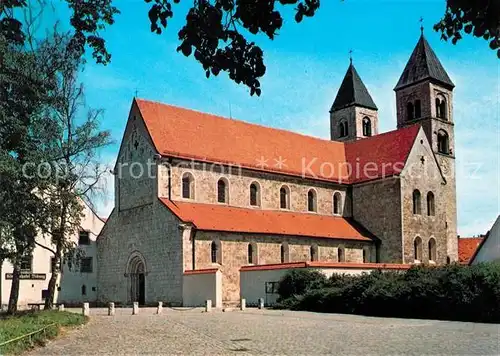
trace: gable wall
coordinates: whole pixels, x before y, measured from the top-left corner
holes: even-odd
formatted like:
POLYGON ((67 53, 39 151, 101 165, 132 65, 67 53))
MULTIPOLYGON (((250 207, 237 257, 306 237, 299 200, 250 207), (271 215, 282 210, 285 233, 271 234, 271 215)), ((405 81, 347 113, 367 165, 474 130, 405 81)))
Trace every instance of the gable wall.
POLYGON ((436 241, 437 263, 446 264, 447 256, 447 231, 448 225, 446 221, 446 205, 447 205, 444 182, 426 136, 422 129, 418 135, 401 176, 401 194, 402 200, 401 205, 403 221, 404 263, 414 263, 414 239, 419 235, 422 240, 422 262, 429 263, 428 241, 432 236, 436 241), (421 215, 413 214, 413 192, 417 188, 421 194, 421 215), (433 192, 435 199, 435 216, 427 216, 427 192, 433 192), (423 156, 424 163, 420 162, 423 156))

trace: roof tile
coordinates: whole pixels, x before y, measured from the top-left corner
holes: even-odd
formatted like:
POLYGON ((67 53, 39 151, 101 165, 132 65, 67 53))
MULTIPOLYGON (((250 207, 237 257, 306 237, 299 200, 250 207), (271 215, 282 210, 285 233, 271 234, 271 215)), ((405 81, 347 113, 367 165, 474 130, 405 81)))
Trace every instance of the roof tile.
POLYGON ((341 217, 321 215, 314 213, 301 213, 288 211, 266 210, 212 204, 172 201, 166 198, 160 198, 161 202, 173 212, 182 222, 191 222, 198 230, 211 231, 236 232, 275 235, 306 236, 310 237, 367 241, 373 241, 373 235, 353 221, 341 217))

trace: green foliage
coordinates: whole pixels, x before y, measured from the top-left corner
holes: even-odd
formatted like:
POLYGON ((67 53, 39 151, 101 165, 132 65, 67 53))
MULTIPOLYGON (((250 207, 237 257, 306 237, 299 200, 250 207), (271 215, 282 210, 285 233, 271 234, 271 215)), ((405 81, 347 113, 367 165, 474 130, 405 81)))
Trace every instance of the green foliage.
POLYGON ((295 277, 297 271, 292 271, 282 279, 279 288, 281 307, 298 310, 338 313, 350 313, 377 316, 434 319, 486 322, 500 322, 500 264, 484 264, 469 266, 455 264, 447 266, 437 267, 416 266, 405 272, 386 272, 376 271, 358 276, 334 276, 324 283, 316 283, 317 277, 312 273, 310 280, 306 280, 308 274, 303 272, 298 273, 302 278, 295 277), (297 286, 292 285, 297 280, 297 286))
POLYGON ((489 45, 492 50, 496 50, 498 58, 500 58, 500 1, 468 0, 448 0, 445 14, 441 21, 434 25, 434 29, 442 33, 442 39, 446 40, 451 39, 453 44, 456 44, 459 40, 463 38, 463 34, 471 34, 476 37, 482 37, 484 40, 489 41, 489 45))
POLYGON ((315 270, 305 269, 293 269, 280 280, 278 291, 281 299, 286 299, 298 295, 304 294, 307 290, 321 288, 326 285, 327 279, 321 272, 315 270))
POLYGON ((67 312, 60 312, 53 310, 48 311, 19 313, 12 316, 4 316, 0 315, 0 344, 18 337, 39 330, 44 327, 51 324, 56 323, 55 327, 49 327, 45 333, 38 333, 30 338, 26 338, 0 347, 0 354, 17 354, 29 349, 35 345, 43 344, 48 339, 56 337, 59 332, 60 327, 64 327, 80 325, 85 323, 87 319, 83 315, 67 312))

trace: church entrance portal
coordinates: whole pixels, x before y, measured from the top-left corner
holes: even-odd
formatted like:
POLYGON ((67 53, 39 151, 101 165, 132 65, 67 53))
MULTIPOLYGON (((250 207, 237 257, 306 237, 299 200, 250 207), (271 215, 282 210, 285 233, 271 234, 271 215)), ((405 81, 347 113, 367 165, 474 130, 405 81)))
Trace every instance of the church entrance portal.
POLYGON ((143 261, 139 256, 135 256, 130 262, 129 266, 130 290, 130 296, 132 302, 139 302, 140 306, 145 304, 145 266, 143 261))

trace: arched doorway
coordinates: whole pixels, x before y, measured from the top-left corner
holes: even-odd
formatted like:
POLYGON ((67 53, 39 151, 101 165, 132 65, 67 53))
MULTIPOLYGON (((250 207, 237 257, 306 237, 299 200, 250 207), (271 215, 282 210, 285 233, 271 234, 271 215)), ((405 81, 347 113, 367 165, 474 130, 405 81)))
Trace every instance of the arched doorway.
POLYGON ((140 253, 135 253, 130 256, 127 268, 127 273, 129 280, 129 292, 131 302, 139 302, 140 306, 145 304, 145 284, 146 268, 144 259, 140 253))

